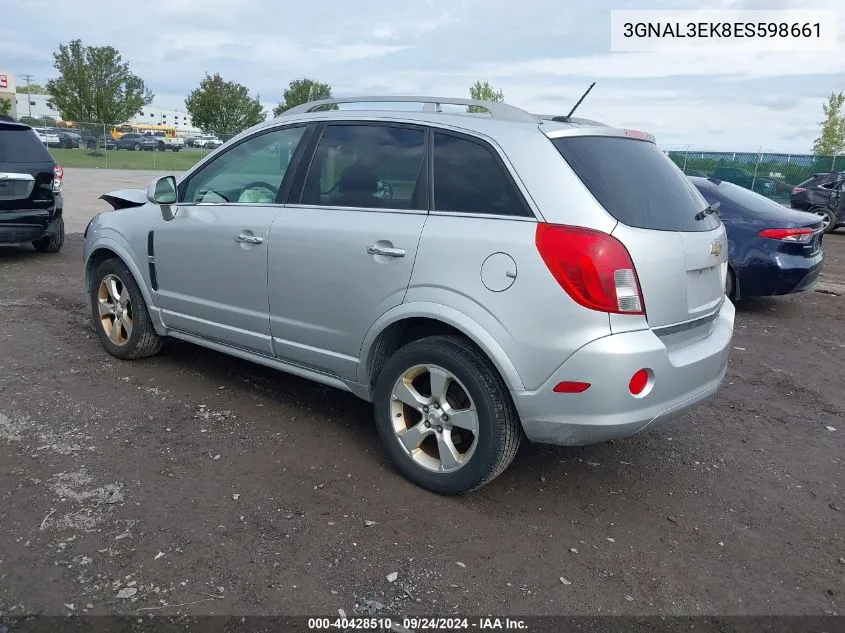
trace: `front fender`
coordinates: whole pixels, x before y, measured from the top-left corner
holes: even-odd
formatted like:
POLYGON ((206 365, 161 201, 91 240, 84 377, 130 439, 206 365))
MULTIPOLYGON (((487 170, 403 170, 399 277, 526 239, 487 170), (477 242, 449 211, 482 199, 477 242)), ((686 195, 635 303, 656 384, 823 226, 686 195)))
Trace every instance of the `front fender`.
POLYGON ((358 364, 357 378, 360 384, 369 385, 368 363, 363 360, 369 358, 372 347, 379 334, 389 326, 404 319, 413 318, 427 318, 443 322, 459 330, 481 348, 499 371, 510 390, 525 390, 524 385, 514 365, 504 350, 490 333, 475 321, 460 311, 442 304, 430 302, 413 302, 402 304, 386 312, 373 324, 365 337, 359 357, 363 361, 358 364))
POLYGON ((146 274, 144 275, 134 255, 131 247, 124 237, 113 231, 108 230, 106 234, 101 233, 102 229, 93 229, 89 234, 89 240, 86 246, 85 263, 85 282, 86 292, 90 285, 90 276, 92 272, 90 264, 91 258, 97 251, 105 249, 112 252, 120 258, 130 271, 143 296, 151 315, 158 312, 155 303, 154 298, 149 291, 146 274))

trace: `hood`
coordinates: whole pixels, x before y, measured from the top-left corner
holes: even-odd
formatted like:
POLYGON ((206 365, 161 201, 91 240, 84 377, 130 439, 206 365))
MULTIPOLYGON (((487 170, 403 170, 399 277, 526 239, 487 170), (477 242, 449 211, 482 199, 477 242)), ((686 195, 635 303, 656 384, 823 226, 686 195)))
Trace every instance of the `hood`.
POLYGON ((145 189, 124 189, 114 191, 101 195, 100 198, 111 204, 114 210, 142 206, 148 202, 145 189))

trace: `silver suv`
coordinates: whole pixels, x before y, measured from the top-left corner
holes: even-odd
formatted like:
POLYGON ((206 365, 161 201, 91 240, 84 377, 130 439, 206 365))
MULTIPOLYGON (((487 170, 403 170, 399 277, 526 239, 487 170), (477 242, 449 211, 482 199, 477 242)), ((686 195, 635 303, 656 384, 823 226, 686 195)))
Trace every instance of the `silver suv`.
POLYGON ((419 97, 376 97, 311 102, 243 132, 178 179, 170 176, 154 180, 147 191, 123 190, 102 196, 117 210, 96 215, 85 231, 85 280, 96 330, 108 353, 129 360, 157 353, 166 337, 188 341, 342 389, 374 403, 377 430, 397 468, 417 485, 444 494, 462 493, 491 481, 511 463, 523 437, 542 444, 583 445, 634 434, 677 416, 714 393, 726 374, 735 310, 724 294, 728 252, 724 228, 715 212, 647 134, 568 117, 542 117, 505 104, 419 97), (379 109, 349 104, 381 102, 379 109))

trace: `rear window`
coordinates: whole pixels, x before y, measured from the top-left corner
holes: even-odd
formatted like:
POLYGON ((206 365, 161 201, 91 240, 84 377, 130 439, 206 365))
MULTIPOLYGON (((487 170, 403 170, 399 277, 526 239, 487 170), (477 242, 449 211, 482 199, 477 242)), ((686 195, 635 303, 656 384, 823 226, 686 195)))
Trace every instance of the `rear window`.
POLYGON ((675 164, 654 143, 627 138, 594 136, 573 136, 551 140, 563 157, 601 205, 617 220, 632 227, 656 230, 694 232, 711 230, 719 226, 718 215, 712 214, 696 221, 695 216, 707 206, 706 202, 675 164))
POLYGON ((4 126, 0 123, 0 163, 36 163, 53 162, 53 158, 32 129, 15 126, 4 126))
POLYGON ((698 187, 706 198, 712 198, 719 202, 723 201, 749 213, 761 215, 782 214, 785 209, 782 205, 764 196, 738 185, 724 181, 717 184, 708 180, 701 183, 698 187))

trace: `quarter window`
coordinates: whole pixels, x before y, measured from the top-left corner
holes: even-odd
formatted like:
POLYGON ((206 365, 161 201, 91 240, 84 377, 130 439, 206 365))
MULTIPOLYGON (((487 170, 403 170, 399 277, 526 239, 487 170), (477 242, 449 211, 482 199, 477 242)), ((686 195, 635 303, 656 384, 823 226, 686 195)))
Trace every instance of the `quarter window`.
POLYGON ((530 212, 524 200, 506 170, 489 149, 481 143, 457 136, 440 133, 434 133, 434 210, 512 216, 529 216, 530 212))
POLYGON ((253 137, 231 148, 191 177, 184 191, 183 203, 274 203, 295 150, 305 131, 304 125, 276 130, 253 137))
POLYGON ((425 186, 425 131, 420 128, 379 124, 330 124, 326 128, 315 151, 303 188, 301 203, 309 205, 364 208, 425 209, 427 205, 425 186))

